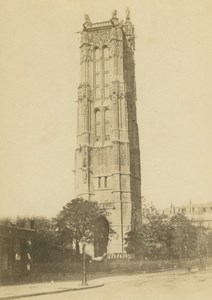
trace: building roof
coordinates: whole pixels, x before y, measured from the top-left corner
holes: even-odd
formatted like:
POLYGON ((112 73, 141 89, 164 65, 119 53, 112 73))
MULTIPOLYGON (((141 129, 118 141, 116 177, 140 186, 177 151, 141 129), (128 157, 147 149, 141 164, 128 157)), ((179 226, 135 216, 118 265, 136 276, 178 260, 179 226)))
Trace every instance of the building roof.
POLYGON ((10 226, 0 225, 0 238, 8 238, 12 237, 25 238, 32 238, 35 232, 35 230, 31 229, 22 228, 14 226, 10 226))

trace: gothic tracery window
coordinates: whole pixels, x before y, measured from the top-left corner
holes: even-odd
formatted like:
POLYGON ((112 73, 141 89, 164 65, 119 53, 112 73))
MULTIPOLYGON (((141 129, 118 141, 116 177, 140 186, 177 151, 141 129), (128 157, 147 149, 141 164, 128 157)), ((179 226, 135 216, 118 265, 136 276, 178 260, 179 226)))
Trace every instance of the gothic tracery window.
POLYGON ((103 72, 104 84, 103 89, 104 87, 104 97, 107 98, 109 97, 109 51, 108 47, 104 47, 103 50, 103 72))
POLYGON ((109 98, 109 48, 106 46, 102 47, 104 48, 98 49, 100 48, 95 48, 94 51, 94 85, 95 99, 100 100, 103 93, 104 97, 105 98, 109 98))
POLYGON ((100 62, 98 61, 96 61, 95 66, 95 70, 98 75, 100 71, 100 62))
POLYGON ((107 73, 104 74, 105 81, 105 85, 108 85, 109 83, 109 74, 107 73))
POLYGON ((100 84, 100 74, 98 73, 96 73, 96 86, 99 86, 100 84))
POLYGON ((99 48, 96 48, 95 51, 95 60, 101 59, 100 58, 100 52, 99 48))
POLYGON ((104 71, 106 71, 104 72, 109 71, 109 61, 108 60, 104 60, 104 71))
POLYGON ((100 74, 101 70, 100 59, 100 49, 98 48, 96 48, 94 52, 95 69, 95 97, 96 99, 100 99, 101 96, 100 91, 100 74))
POLYGON ((107 176, 105 176, 104 180, 105 178, 105 183, 104 181, 105 185, 105 188, 107 188, 107 176))
POLYGON ((98 188, 101 188, 101 177, 98 177, 98 188))
POLYGON ((104 59, 108 59, 109 55, 108 47, 104 47, 103 52, 104 59))

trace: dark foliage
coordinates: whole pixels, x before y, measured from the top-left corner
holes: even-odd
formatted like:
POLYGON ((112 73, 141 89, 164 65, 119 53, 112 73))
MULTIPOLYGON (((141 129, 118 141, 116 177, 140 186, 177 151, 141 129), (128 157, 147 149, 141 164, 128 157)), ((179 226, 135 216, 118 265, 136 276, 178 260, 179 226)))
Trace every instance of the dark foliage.
POLYGON ((67 244, 65 245, 74 243, 75 245, 76 253, 79 254, 79 244, 84 238, 86 241, 86 243, 93 243, 96 231, 98 231, 98 219, 106 216, 106 211, 98 206, 97 202, 85 200, 78 198, 80 199, 74 199, 65 205, 61 211, 58 215, 54 220, 57 233, 57 239, 58 243, 62 245, 67 244))
POLYGON ((212 231, 201 226, 194 226, 190 220, 182 214, 178 214, 169 219, 167 216, 158 213, 156 209, 152 207, 146 208, 143 223, 141 229, 137 232, 131 231, 127 233, 126 242, 126 251, 134 256, 148 260, 177 259, 181 261, 184 259, 190 259, 212 254, 212 231))

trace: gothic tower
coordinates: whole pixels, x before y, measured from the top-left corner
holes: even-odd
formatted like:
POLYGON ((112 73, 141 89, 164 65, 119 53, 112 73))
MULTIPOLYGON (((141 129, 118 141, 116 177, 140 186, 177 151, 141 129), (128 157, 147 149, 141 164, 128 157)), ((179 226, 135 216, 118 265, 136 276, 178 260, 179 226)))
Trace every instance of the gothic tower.
MULTIPOLYGON (((108 219, 115 233, 107 246, 107 253, 124 253, 125 233, 132 229, 137 229, 141 222, 141 184, 140 161, 139 138, 136 114, 136 95, 134 54, 135 44, 134 27, 130 20, 130 13, 127 9, 126 20, 120 22, 117 17, 117 11, 114 11, 110 20, 93 24, 87 14, 81 35, 80 54, 81 80, 78 90, 77 135, 77 144, 75 156, 75 196, 96 201, 110 212, 108 219)), ((103 254, 97 251, 96 256, 103 254)))

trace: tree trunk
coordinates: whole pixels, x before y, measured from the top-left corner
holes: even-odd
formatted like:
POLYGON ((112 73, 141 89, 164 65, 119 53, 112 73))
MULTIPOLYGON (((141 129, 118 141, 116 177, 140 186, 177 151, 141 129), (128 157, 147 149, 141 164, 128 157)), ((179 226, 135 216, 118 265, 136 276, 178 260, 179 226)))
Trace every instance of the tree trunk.
POLYGON ((80 255, 79 242, 77 240, 76 245, 76 254, 79 255, 80 255))
POLYGON ((180 244, 179 251, 179 256, 180 266, 182 263, 182 248, 180 244))

